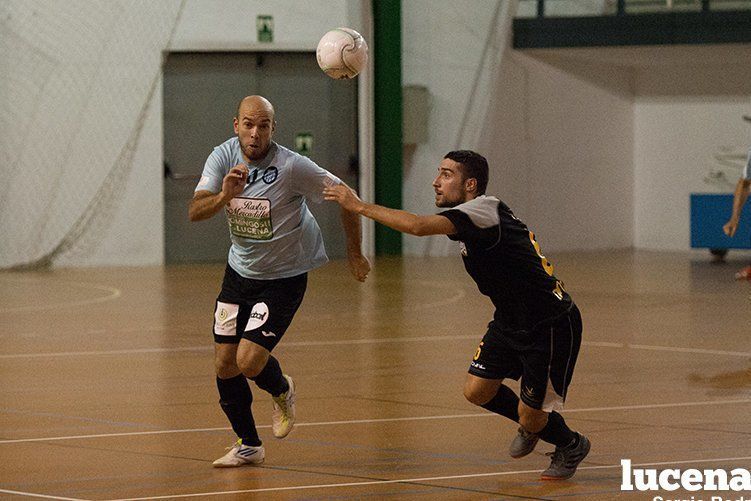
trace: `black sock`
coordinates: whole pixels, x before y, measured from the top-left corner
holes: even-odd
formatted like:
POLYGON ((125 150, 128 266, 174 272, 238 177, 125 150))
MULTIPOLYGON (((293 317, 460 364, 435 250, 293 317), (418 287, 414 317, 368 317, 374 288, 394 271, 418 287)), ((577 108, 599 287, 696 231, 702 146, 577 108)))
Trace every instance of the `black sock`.
POLYGON ((276 358, 270 355, 266 365, 260 373, 254 377, 250 379, 256 383, 258 387, 274 396, 278 396, 289 390, 289 385, 286 378, 284 377, 278 361, 276 358))
POLYGON ((248 384, 245 377, 241 374, 235 377, 227 379, 220 379, 218 376, 216 381, 220 396, 220 404, 223 410, 230 422, 234 431, 244 444, 252 446, 261 446, 261 441, 257 433, 254 420, 251 409, 252 395, 248 384))
POLYGON ((538 434, 541 440, 559 447, 566 447, 571 445, 575 445, 578 441, 578 435, 567 426, 563 417, 558 413, 554 411, 548 415, 548 420, 546 425, 538 434))
POLYGON ((519 421, 519 415, 518 411, 519 399, 512 389, 505 385, 501 384, 497 393, 490 401, 480 407, 512 420, 518 423, 519 421))

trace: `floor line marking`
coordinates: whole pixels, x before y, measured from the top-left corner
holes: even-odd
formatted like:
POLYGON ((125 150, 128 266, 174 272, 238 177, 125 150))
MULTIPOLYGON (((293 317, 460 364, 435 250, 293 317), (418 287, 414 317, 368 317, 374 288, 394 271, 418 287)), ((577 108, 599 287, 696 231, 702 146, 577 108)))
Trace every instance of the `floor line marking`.
MULTIPOLYGON (((37 438, 11 439, 0 440, 0 445, 7 444, 37 442, 44 442, 85 439, 152 435, 186 433, 198 433, 230 430, 230 427, 214 427, 210 428, 200 428, 113 433, 37 438)), ((395 422, 488 417, 492 417, 497 415, 489 413, 475 413, 423 416, 417 416, 390 418, 381 418, 350 420, 307 422, 296 423, 295 427, 350 425, 395 422)), ((609 407, 595 407, 565 410, 562 413, 599 412, 617 410, 641 410, 645 409, 679 407, 713 405, 751 404, 751 399, 734 399, 732 400, 725 400, 686 402, 659 404, 649 404, 609 407)), ((270 428, 272 425, 261 425, 256 427, 260 429, 270 428)))
MULTIPOLYGON (((140 501, 150 499, 163 499, 196 497, 214 495, 213 496, 246 493, 272 492, 313 489, 381 485, 404 483, 431 482, 445 480, 513 475, 535 473, 540 473, 540 468, 531 470, 520 470, 457 475, 401 479, 324 484, 318 484, 239 490, 227 491, 220 491, 185 494, 175 494, 171 495, 113 499, 108 501, 140 501)), ((679 460, 633 464, 631 468, 640 467, 685 464, 707 463, 749 460, 751 456, 741 457, 695 459, 691 460, 679 460)), ((621 464, 613 465, 581 466, 576 471, 621 468, 621 464)))
MULTIPOLYGON (((170 348, 140 348, 116 350, 55 352, 16 354, 0 354, 0 359, 44 358, 75 356, 96 356, 186 352, 208 352, 213 350, 213 345, 206 345, 170 348)), ((478 335, 462 335, 458 336, 424 336, 397 338, 374 338, 325 341, 295 341, 285 342, 284 346, 295 347, 379 344, 398 343, 429 341, 451 341, 471 339, 479 339, 478 335)), ((680 347, 589 341, 584 341, 583 345, 588 346, 657 351, 664 351, 680 353, 690 353, 712 355, 724 355, 738 357, 751 357, 751 352, 706 349, 700 348, 680 347)))
POLYGON ((89 501, 84 499, 49 495, 40 494, 28 492, 17 491, 4 489, 0 489, 0 493, 4 493, 22 496, 31 497, 50 499, 62 500, 69 501, 89 501))
MULTIPOLYGON (((93 289, 109 293, 108 295, 75 301, 68 302, 47 304, 43 305, 37 304, 25 306, 0 308, 0 313, 10 313, 46 310, 52 309, 83 306, 105 302, 118 298, 122 295, 121 289, 104 285, 90 283, 86 282, 66 281, 59 281, 54 284, 64 284, 87 287, 93 289)), ((15 280, 4 278, 0 278, 1 281, 28 284, 34 281, 15 280)))
MULTIPOLYGON (((70 356, 129 355, 141 353, 147 354, 154 353, 188 352, 195 351, 214 351, 210 342, 205 345, 170 348, 140 348, 116 350, 56 352, 20 354, 8 354, 0 355, 0 359, 25 358, 44 358, 70 356)), ((284 346, 295 347, 320 346, 378 344, 409 342, 476 339, 476 335, 463 335, 461 336, 422 336, 398 338, 373 338, 346 340, 320 341, 295 341, 285 342, 284 346)))

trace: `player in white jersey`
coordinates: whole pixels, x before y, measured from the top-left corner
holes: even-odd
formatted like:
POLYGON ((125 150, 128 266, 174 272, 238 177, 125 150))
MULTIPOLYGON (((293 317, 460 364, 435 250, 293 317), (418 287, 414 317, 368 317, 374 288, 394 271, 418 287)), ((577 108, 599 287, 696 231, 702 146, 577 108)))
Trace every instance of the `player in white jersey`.
MULTIPOLYGON (((737 230, 742 211, 751 190, 751 148, 749 148, 746 165, 736 185, 734 195, 732 213, 730 218, 723 227, 724 233, 730 237, 734 236, 737 230)), ((736 279, 747 279, 751 280, 751 264, 735 274, 736 279)))
MULTIPOLYGON (((262 96, 248 96, 240 102, 234 122, 235 136, 215 148, 207 160, 189 208, 190 221, 201 221, 225 209, 232 243, 221 291, 216 302, 214 314, 215 368, 221 406, 239 439, 226 455, 214 461, 214 467, 230 467, 259 464, 265 459, 265 451, 256 429, 251 409, 252 395, 246 377, 273 396, 272 430, 275 437, 284 438, 292 429, 295 418, 295 388, 293 380, 282 372, 278 360, 270 354, 284 334, 302 301, 307 283, 307 272, 325 263, 327 259, 319 226, 307 206, 308 201, 321 202, 323 187, 343 184, 338 178, 308 159, 272 141, 276 124, 273 105, 262 96)), ((347 253, 351 272, 358 281, 365 281, 371 265, 361 252, 360 217, 352 212, 342 209, 342 221, 347 241, 347 253)))

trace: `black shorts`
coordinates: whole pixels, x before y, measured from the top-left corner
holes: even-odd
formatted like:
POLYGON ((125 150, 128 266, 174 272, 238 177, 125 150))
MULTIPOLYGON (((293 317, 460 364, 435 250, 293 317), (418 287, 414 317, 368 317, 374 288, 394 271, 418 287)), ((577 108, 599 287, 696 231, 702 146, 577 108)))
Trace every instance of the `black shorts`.
POLYGON ((250 279, 243 277, 227 265, 221 291, 216 302, 213 331, 215 343, 239 343, 243 337, 271 351, 281 339, 291 322, 303 299, 307 284, 307 273, 288 278, 269 280, 250 279))
POLYGON ((544 322, 531 331, 509 333, 498 330, 492 321, 470 365, 469 373, 478 377, 489 379, 521 379, 520 397, 523 402, 533 408, 548 412, 562 408, 572 376, 581 343, 582 325, 581 316, 577 306, 573 303, 571 309, 566 313, 548 322, 544 322))

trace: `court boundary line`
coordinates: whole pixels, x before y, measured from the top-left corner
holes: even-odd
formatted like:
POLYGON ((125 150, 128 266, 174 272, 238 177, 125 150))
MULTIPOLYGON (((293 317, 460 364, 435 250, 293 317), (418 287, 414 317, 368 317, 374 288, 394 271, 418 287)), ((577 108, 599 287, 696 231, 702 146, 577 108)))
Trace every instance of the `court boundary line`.
MULTIPOLYGON (((139 348, 115 350, 58 352, 18 354, 8 354, 0 355, 0 359, 25 358, 43 358, 73 356, 95 356, 144 354, 201 351, 212 352, 214 348, 212 342, 205 345, 169 348, 139 348)), ((476 339, 477 335, 464 335, 460 336, 419 336, 399 338, 394 337, 388 338, 373 338, 342 340, 318 341, 293 341, 285 342, 284 346, 295 347, 349 345, 382 344, 405 342, 434 341, 476 339)))
MULTIPOLYGON (((25 306, 0 308, 0 313, 13 313, 46 310, 61 308, 84 306, 101 303, 116 299, 122 295, 122 290, 118 288, 105 285, 83 282, 63 280, 54 283, 80 286, 101 291, 108 292, 109 295, 64 303, 59 303, 42 305, 36 304, 32 306, 25 306)), ((10 279, 6 277, 0 277, 0 281, 20 283, 24 284, 35 283, 31 280, 10 279)))
POLYGON ((41 494, 28 492, 5 489, 0 488, 0 493, 5 493, 22 496, 31 497, 60 500, 67 501, 91 501, 83 498, 75 498, 41 494))
MULTIPOLYGON (((116 350, 57 352, 13 354, 0 354, 0 359, 47 358, 75 356, 99 356, 168 353, 211 351, 214 347, 210 344, 206 345, 168 348, 140 348, 116 350)), ((322 341, 287 341, 284 346, 295 347, 381 344, 426 341, 445 341, 475 339, 481 339, 476 335, 461 335, 457 336, 422 336, 398 338, 374 338, 322 341)), ((688 353, 710 355, 724 355, 736 357, 751 357, 751 352, 672 346, 650 345, 592 341, 584 341, 581 345, 596 347, 653 351, 664 351, 678 353, 688 353)))
MULTIPOLYGON (((539 467, 535 469, 505 471, 431 477, 380 480, 323 484, 315 484, 226 491, 219 491, 196 493, 109 499, 104 501, 143 501, 155 499, 163 499, 186 498, 204 496, 216 496, 249 493, 272 492, 328 488, 353 487, 373 485, 404 484, 473 478, 529 474, 541 472, 539 467)), ((725 462, 751 459, 751 456, 743 456, 739 457, 719 458, 707 458, 687 460, 678 460, 636 463, 632 464, 632 468, 640 467, 725 462)), ((4 489, 0 489, 0 492, 30 497, 71 501, 90 501, 83 498, 76 498, 48 495, 4 489)), ((613 465, 580 466, 576 471, 584 471, 621 468, 621 463, 613 465)), ((443 487, 439 485, 435 487, 443 487)))
MULTIPOLYGON (((403 483, 433 482, 435 481, 512 475, 519 474, 540 473, 541 468, 531 470, 521 470, 442 476, 430 477, 353 482, 326 484, 314 484, 294 486, 276 487, 227 491, 221 491, 185 494, 178 494, 158 496, 110 499, 105 501, 143 501, 153 499, 163 499, 184 498, 204 496, 215 496, 246 493, 273 492, 327 488, 349 487, 396 484, 403 483)), ((632 464, 632 468, 641 467, 686 464, 709 463, 744 460, 750 460, 751 456, 741 457, 695 459, 691 460, 678 460, 632 464)), ((580 466, 577 471, 621 468, 621 464, 613 465, 580 466)), ((439 485, 435 487, 443 487, 439 485)))
MULTIPOLYGON (((203 428, 160 430, 82 435, 16 439, 0 439, 0 445, 39 442, 48 442, 70 440, 81 440, 88 439, 185 433, 204 433, 218 431, 229 431, 231 427, 214 427, 210 428, 203 428)), ((480 417, 492 417, 497 415, 493 413, 488 412, 484 413, 471 413, 425 416, 413 416, 401 417, 309 422, 295 423, 296 427, 351 425, 380 423, 414 421, 473 418, 480 417)), ((626 406, 596 407, 563 410, 563 414, 594 412, 604 412, 616 410, 638 410, 662 408, 688 407, 712 405, 751 404, 751 399, 740 399, 704 401, 682 402, 658 404, 642 404, 626 406)), ((258 429, 271 428, 271 425, 257 425, 258 429)))
MULTIPOLYGON (((64 307, 75 307, 101 303, 116 299, 122 295, 122 290, 112 286, 87 282, 74 281, 62 279, 53 283, 56 284, 81 286, 87 288, 111 293, 109 295, 76 301, 56 303, 44 305, 24 306, 0 308, 0 313, 13 313, 31 311, 47 310, 64 307)), ((431 303, 425 303, 409 309, 412 310, 423 310, 433 308, 438 308, 455 303, 467 296, 466 288, 457 289, 454 285, 420 279, 411 282, 415 284, 447 289, 455 293, 451 296, 431 303)), ((0 277, 0 281, 11 282, 34 285, 43 279, 23 279, 12 277, 0 277)), ((403 311, 403 307, 397 308, 386 307, 386 310, 395 309, 403 311)), ((323 317, 335 316, 327 314, 323 317)), ((383 284, 390 281, 382 281, 383 284)))

